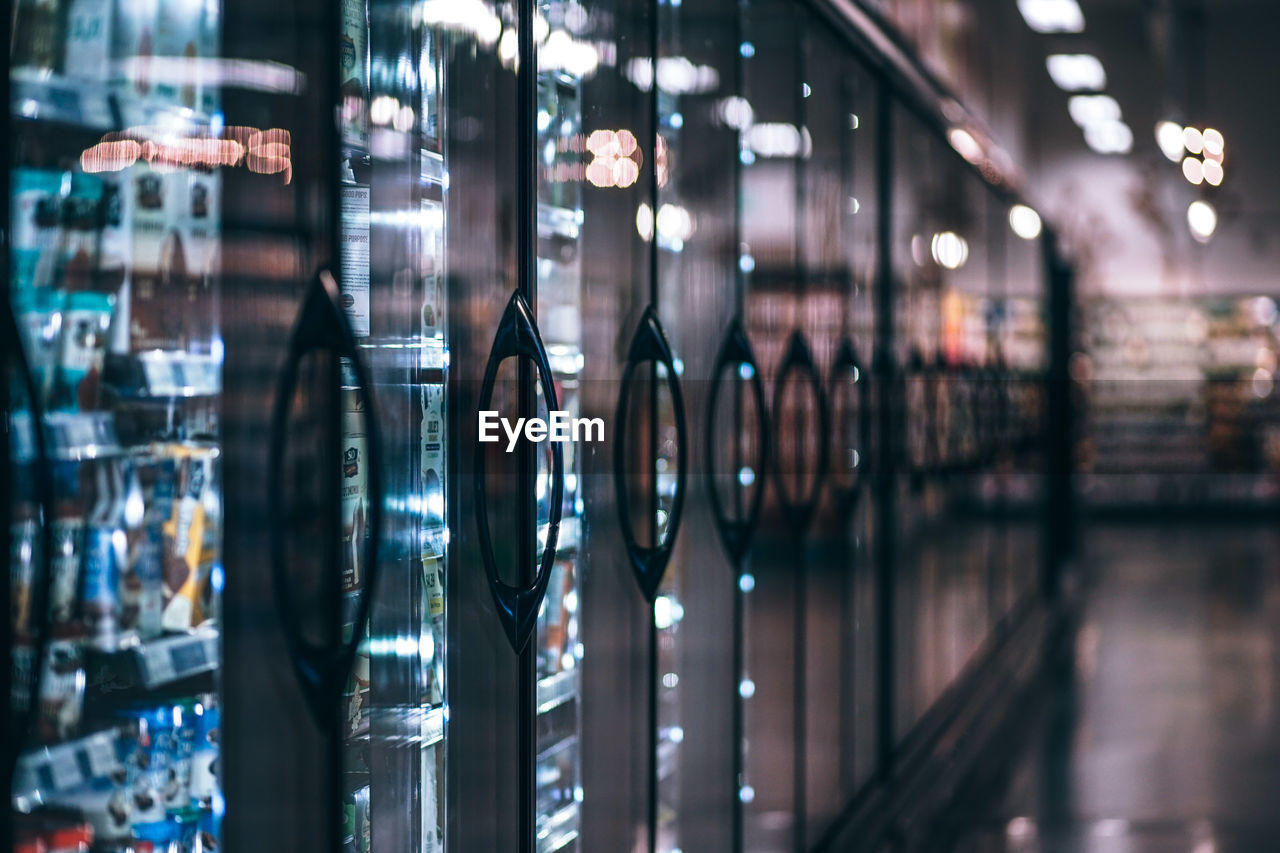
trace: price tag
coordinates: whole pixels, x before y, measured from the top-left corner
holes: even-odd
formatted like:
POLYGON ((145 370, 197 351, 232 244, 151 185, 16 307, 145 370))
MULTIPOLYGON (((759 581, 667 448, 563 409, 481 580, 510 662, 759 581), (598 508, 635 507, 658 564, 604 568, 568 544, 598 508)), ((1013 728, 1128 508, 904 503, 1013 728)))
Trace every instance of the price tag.
POLYGON ((119 766, 113 739, 110 735, 101 735, 90 739, 86 746, 86 751, 90 773, 93 778, 109 777, 119 766))
POLYGON ((159 644, 153 644, 144 648, 141 654, 142 674, 143 680, 148 687, 153 687, 157 685, 175 679, 175 674, 169 648, 159 644))
POLYGON ((53 786, 57 790, 66 790, 82 784, 84 780, 76 754, 76 747, 72 746, 54 748, 49 751, 49 763, 53 786))
POLYGON ((424 747, 438 742, 443 739, 443 727, 444 723, 443 712, 440 708, 429 710, 424 719, 422 737, 424 747))

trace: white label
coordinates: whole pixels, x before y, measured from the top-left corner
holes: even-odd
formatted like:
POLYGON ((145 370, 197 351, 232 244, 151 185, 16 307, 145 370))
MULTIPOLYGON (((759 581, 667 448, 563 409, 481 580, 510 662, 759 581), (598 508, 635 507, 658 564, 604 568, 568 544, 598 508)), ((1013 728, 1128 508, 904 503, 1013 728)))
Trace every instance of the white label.
POLYGON ((71 6, 68 15, 65 72, 68 77, 98 80, 108 65, 110 57, 111 23, 111 3, 107 0, 77 0, 71 6))
POLYGON ((61 747, 49 750, 50 769, 54 788, 58 790, 65 790, 79 785, 83 780, 77 759, 74 747, 61 747))
POLYGON ((342 186, 342 197, 342 274, 341 281, 343 304, 355 335, 363 338, 370 334, 370 291, 369 264, 370 257, 369 238, 370 203, 369 188, 361 186, 342 186))
POLYGON ((92 778, 104 778, 111 774, 118 768, 119 764, 116 758, 113 741, 110 737, 96 737, 90 739, 86 745, 86 752, 92 778))

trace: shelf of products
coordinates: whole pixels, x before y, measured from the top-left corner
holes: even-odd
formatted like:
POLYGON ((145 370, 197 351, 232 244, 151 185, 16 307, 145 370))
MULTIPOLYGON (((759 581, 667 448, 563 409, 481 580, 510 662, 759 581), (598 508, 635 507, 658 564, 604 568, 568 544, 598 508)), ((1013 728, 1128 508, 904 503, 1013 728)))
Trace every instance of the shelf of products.
POLYGON ((1096 299, 1086 304, 1087 372, 1083 458, 1087 475, 1083 486, 1086 499, 1092 506, 1130 508, 1203 504, 1266 505, 1280 498, 1280 403, 1273 392, 1277 355, 1277 307, 1269 296, 1201 298, 1096 299))

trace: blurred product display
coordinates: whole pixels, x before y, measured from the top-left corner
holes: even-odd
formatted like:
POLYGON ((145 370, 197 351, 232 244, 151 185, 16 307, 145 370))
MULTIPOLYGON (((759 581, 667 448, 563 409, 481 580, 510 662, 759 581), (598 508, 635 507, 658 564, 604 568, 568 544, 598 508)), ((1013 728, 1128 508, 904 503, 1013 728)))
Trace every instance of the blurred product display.
MULTIPOLYGON (((122 120, 143 122, 188 141, 212 138, 217 91, 176 73, 216 54, 219 26, 216 4, 32 3, 14 5, 9 87, 11 111, 8 307, 19 335, 6 362, 9 476, 5 484, 10 530, 10 637, 14 662, 9 727, 21 749, 8 764, 14 850, 218 850, 224 802, 220 765, 221 594, 223 581, 218 234, 219 179, 216 170, 193 159, 165 164, 122 156, 107 168, 89 154, 122 120), (177 65, 151 79, 148 59, 163 51, 177 65)), ((139 128, 120 136, 146 137, 139 128)))

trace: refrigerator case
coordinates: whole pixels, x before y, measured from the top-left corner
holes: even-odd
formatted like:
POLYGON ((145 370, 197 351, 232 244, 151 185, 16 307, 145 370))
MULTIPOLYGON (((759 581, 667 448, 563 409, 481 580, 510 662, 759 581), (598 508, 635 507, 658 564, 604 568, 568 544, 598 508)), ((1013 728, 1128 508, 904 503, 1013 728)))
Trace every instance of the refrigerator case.
POLYGON ((220 96, 196 62, 217 54, 220 11, 215 3, 171 4, 162 10, 109 3, 19 3, 11 21, 24 46, 13 53, 7 75, 11 121, 7 231, 12 234, 4 310, 13 319, 22 353, 6 358, 12 479, 7 478, 11 617, 6 630, 18 666, 9 711, 33 700, 21 693, 32 671, 41 674, 30 731, 22 734, 10 787, 9 844, 76 832, 95 839, 96 849, 119 850, 140 842, 217 846, 224 808, 219 762, 221 718, 223 546, 220 282, 220 161, 213 155, 220 96), (137 31, 155 31, 154 58, 185 85, 145 91, 137 31), (52 498, 42 509, 31 502, 33 483, 47 483, 52 498), (47 526, 49 551, 44 554, 41 527, 47 526))
POLYGON ((340 87, 340 162, 331 164, 340 186, 341 208, 339 249, 342 301, 362 360, 368 364, 382 436, 383 518, 379 554, 379 581, 372 594, 369 622, 349 683, 350 713, 344 737, 344 843, 354 851, 445 850, 444 744, 448 693, 445 666, 448 589, 446 570, 450 538, 447 517, 449 428, 446 398, 449 359, 448 318, 443 282, 446 272, 448 158, 441 144, 437 99, 444 82, 441 47, 445 33, 401 3, 344 1, 338 52, 340 87))

